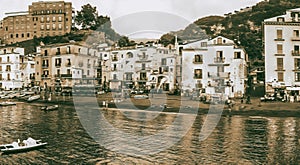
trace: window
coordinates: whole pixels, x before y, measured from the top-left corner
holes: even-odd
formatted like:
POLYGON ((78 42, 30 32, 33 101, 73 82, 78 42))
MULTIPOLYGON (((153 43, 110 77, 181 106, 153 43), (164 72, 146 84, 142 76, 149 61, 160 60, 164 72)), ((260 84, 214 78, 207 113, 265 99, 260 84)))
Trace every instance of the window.
POLYGON ((30 33, 27 33, 27 37, 30 37, 30 33))
POLYGON ((283 70, 283 58, 277 58, 277 70, 283 70))
POLYGON ((58 26, 58 29, 62 30, 60 29, 62 29, 62 25, 60 23, 58 26))
POLYGON ((293 32, 293 36, 298 38, 299 36, 299 30, 294 30, 293 32))
POLYGON ((277 44, 277 54, 283 54, 283 45, 281 44, 277 44))
POLYGON ((41 30, 43 30, 44 29, 44 25, 42 24, 41 26, 41 30))
POLYGON ((277 17, 277 22, 284 22, 284 18, 280 17, 278 19, 277 17))
POLYGON ((166 65, 166 59, 161 59, 161 65, 166 65))
POLYGON ((207 42, 201 42, 201 47, 207 47, 207 42))
POLYGON ((18 34, 16 34, 16 38, 18 38, 18 34))
POLYGON ((202 63, 203 61, 202 55, 195 55, 194 58, 194 62, 197 63, 202 63))
POLYGON ((56 60, 55 58, 55 66, 60 67, 61 65, 61 58, 57 58, 56 60))
POLYGON ((234 58, 236 59, 240 59, 241 57, 241 52, 234 52, 234 58))
POLYGON ((218 38, 217 40, 217 44, 222 44, 222 38, 218 38))
POLYGON ((52 26, 53 31, 54 30, 56 29, 56 25, 54 23, 52 26))
POLYGON ((47 16, 47 20, 45 21, 50 22, 50 18, 51 17, 47 16))
POLYGON ((62 21, 62 17, 60 15, 58 18, 59 23, 60 22, 62 21))
POLYGON ((56 17, 54 16, 53 15, 52 22, 55 22, 56 21, 56 17))
POLYGON ((282 32, 283 34, 282 30, 283 29, 277 29, 277 39, 282 39, 282 32))
POLYGON ((201 79, 202 79, 202 69, 195 69, 194 72, 194 78, 201 79))
POLYGON ((295 60, 294 58, 295 70, 300 70, 300 58, 296 58, 295 60))
POLYGON ((60 55, 61 54, 60 49, 61 48, 57 48, 56 55, 60 55))
POLYGON ((42 22, 44 22, 44 17, 41 17, 40 22, 44 23, 42 22))
POLYGON ((278 81, 282 81, 280 82, 284 81, 284 77, 283 79, 284 75, 282 72, 279 72, 278 75, 278 81))
POLYGON ((295 80, 296 82, 300 82, 300 72, 296 72, 298 73, 295 73, 295 80))

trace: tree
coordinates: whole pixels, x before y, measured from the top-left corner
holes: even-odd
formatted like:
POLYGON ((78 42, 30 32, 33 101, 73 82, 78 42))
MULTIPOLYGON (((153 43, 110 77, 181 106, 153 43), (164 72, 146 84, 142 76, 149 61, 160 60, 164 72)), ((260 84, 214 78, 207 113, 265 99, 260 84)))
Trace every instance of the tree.
POLYGON ((133 46, 137 44, 133 41, 130 41, 128 37, 124 36, 122 36, 118 41, 118 46, 122 47, 133 46))
POLYGON ((96 7, 91 6, 90 4, 85 4, 87 5, 83 5, 81 11, 77 11, 77 14, 75 18, 75 23, 80 26, 84 29, 89 29, 94 27, 97 26, 98 14, 96 7))

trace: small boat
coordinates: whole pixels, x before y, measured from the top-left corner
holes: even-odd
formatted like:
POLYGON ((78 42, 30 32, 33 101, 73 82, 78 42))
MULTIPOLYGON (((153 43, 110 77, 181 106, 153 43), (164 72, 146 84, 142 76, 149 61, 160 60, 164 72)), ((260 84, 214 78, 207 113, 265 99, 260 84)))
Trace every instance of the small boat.
POLYGON ((40 99, 40 95, 35 95, 30 97, 29 97, 27 101, 30 102, 35 101, 40 99))
POLYGON ((142 95, 136 95, 135 94, 134 99, 148 99, 149 98, 148 95, 140 94, 142 95))
POLYGON ((4 101, 6 102, 0 102, 0 106, 9 106, 16 105, 16 103, 14 102, 4 101))
POLYGON ((52 105, 50 106, 45 106, 40 109, 42 110, 47 111, 51 111, 56 110, 60 107, 57 105, 52 105))
POLYGON ((4 154, 8 153, 12 153, 28 151, 34 149, 41 147, 46 145, 47 143, 44 142, 44 143, 40 140, 36 140, 32 138, 29 137, 27 140, 23 140, 22 144, 18 138, 18 142, 14 142, 10 144, 8 144, 0 145, 0 152, 4 153, 4 154))

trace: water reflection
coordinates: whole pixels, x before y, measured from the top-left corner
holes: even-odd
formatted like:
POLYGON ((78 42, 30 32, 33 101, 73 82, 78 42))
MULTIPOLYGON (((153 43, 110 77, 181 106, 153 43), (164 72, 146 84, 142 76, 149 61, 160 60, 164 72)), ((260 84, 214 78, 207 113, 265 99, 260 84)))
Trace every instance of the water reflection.
MULTIPOLYGON (((298 164, 300 159, 299 156, 300 118, 282 117, 269 117, 223 116, 210 136, 205 141, 199 141, 199 135, 206 117, 205 115, 198 115, 193 125, 182 139, 171 147, 156 154, 141 156, 130 156, 111 151, 96 143, 86 132, 83 128, 73 107, 69 106, 63 106, 61 110, 46 113, 39 110, 39 105, 30 105, 26 103, 18 103, 17 106, 7 107, 0 107, 0 143, 7 143, 19 138, 24 139, 28 137, 39 138, 50 143, 45 148, 29 152, 10 155, 0 155, 1 163, 6 164, 60 164, 69 163, 73 164, 100 163, 123 164, 150 164, 154 163, 159 164, 237 164, 298 164)), ((115 128, 125 133, 133 135, 144 136, 156 135, 159 132, 173 125, 165 138, 169 138, 175 135, 182 125, 187 124, 186 120, 193 118, 187 114, 178 117, 176 114, 161 113, 154 120, 137 121, 127 118, 127 114, 135 118, 141 117, 145 120, 154 115, 145 112, 127 111, 125 116, 123 111, 113 110, 103 111, 103 117, 115 128), (177 117, 178 122, 173 123, 177 117)), ((115 137, 103 136, 100 140, 107 141, 121 142, 123 137, 115 137)), ((87 110, 92 115, 94 111, 101 111, 97 108, 87 110)), ((150 143, 158 143, 162 139, 155 139, 150 143)))

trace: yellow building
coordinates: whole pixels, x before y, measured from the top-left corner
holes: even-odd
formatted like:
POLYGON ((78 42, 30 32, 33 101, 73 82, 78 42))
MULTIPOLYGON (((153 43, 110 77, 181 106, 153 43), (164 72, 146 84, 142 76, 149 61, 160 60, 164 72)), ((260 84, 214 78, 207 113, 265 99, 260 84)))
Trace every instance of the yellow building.
POLYGON ((31 6, 30 4, 27 12, 19 12, 5 13, 8 15, 1 21, 0 28, 0 36, 2 43, 10 44, 27 40, 32 39, 36 36, 37 37, 52 36, 63 35, 71 31, 72 23, 72 2, 56 1, 40 1, 38 2, 33 2, 31 6))

